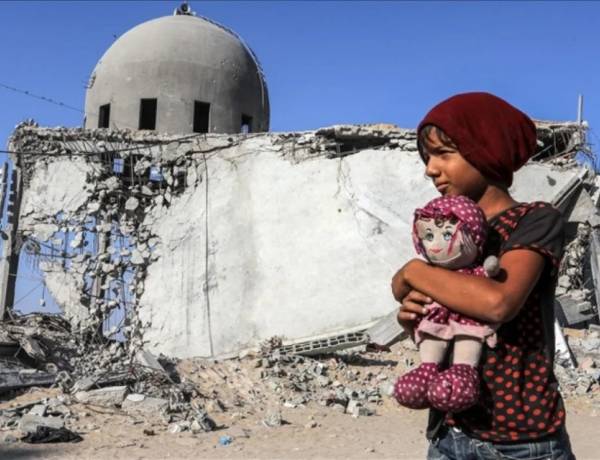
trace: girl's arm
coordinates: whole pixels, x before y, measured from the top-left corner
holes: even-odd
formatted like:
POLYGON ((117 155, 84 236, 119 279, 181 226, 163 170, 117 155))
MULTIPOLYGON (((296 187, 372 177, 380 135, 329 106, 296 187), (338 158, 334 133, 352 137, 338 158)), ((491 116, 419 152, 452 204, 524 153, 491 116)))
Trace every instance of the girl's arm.
MULTIPOLYGON (((420 292, 452 310, 483 321, 494 323, 504 323, 515 317, 535 286, 544 268, 545 260, 543 256, 535 251, 524 249, 514 249, 500 256, 500 274, 494 279, 465 274, 430 265, 418 259, 411 260, 398 271, 392 281, 392 289, 395 299, 408 304, 406 297, 412 290, 420 292)), ((412 306, 406 305, 406 311, 413 311, 412 306)), ((415 297, 415 304, 420 301, 415 297)))

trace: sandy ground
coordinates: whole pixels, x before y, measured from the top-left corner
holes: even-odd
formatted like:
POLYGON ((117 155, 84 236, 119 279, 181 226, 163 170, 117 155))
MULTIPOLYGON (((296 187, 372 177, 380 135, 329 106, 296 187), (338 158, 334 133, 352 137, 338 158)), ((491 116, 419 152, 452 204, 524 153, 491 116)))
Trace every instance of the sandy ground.
MULTIPOLYGON (((277 379, 260 377, 266 368, 256 366, 254 359, 232 360, 210 363, 192 358, 181 362, 177 367, 179 375, 207 396, 204 406, 219 427, 216 431, 196 434, 186 431, 176 434, 169 432, 166 421, 142 415, 127 415, 122 409, 76 404, 68 405, 72 415, 67 421, 67 426, 84 437, 81 443, 32 445, 18 442, 10 444, 1 442, 5 432, 0 431, 0 460, 43 459, 255 459, 425 459, 427 444, 424 433, 428 411, 414 411, 401 407, 392 399, 385 397, 378 403, 367 405, 376 411, 374 415, 355 418, 315 402, 309 402, 296 407, 282 407, 281 400, 288 400, 280 387, 271 385, 277 379), (263 425, 262 421, 273 408, 280 408, 284 424, 273 429, 263 425), (232 443, 221 446, 219 438, 231 435, 232 443)), ((353 385, 360 382, 375 386, 382 376, 387 383, 407 369, 418 355, 410 340, 387 352, 363 353, 359 360, 342 364, 338 361, 325 359, 319 362, 329 364, 328 374, 333 381, 353 373, 353 385)), ((600 449, 597 444, 600 433, 600 387, 595 386, 593 390, 583 395, 567 399, 567 426, 578 459, 600 459, 600 449)), ((59 389, 32 389, 16 398, 0 401, 0 409, 59 395, 59 389)), ((300 370, 294 366, 287 371, 300 370)))
MULTIPOLYGON (((271 458, 308 459, 328 458, 337 459, 366 459, 370 458, 419 459, 424 458, 427 444, 423 434, 426 421, 426 411, 413 411, 398 407, 390 400, 378 408, 376 415, 356 418, 316 405, 282 410, 283 418, 289 423, 277 428, 267 428, 260 423, 263 414, 257 413, 244 419, 233 420, 224 412, 214 419, 224 427, 211 433, 194 434, 187 432, 174 434, 167 432, 164 426, 146 420, 133 425, 130 417, 108 410, 95 412, 79 421, 89 430, 81 429, 85 441, 75 444, 30 445, 21 443, 0 445, 0 459, 9 459, 196 459, 212 458, 225 459, 271 458), (233 438, 231 445, 219 445, 219 437, 230 434, 233 438), (143 434, 150 429, 155 431, 154 435, 143 434)), ((600 430, 600 411, 597 406, 591 406, 587 398, 568 400, 568 427, 577 457, 581 459, 600 459, 597 441, 600 430)), ((35 398, 36 394, 30 394, 25 396, 35 398)))

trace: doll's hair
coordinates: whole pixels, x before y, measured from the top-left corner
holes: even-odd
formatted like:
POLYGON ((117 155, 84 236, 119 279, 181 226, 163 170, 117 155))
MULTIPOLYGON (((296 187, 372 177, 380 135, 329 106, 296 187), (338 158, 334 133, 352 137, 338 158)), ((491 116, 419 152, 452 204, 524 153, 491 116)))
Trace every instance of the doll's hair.
POLYGON ((442 196, 433 199, 422 208, 417 209, 414 214, 413 229, 413 242, 418 253, 425 256, 425 251, 421 240, 418 236, 416 226, 416 222, 421 219, 445 220, 454 219, 458 220, 457 230, 453 236, 449 246, 452 248, 459 231, 467 233, 471 238, 477 247, 479 256, 483 253, 483 248, 487 235, 488 228, 484 213, 478 205, 472 200, 464 196, 442 196))

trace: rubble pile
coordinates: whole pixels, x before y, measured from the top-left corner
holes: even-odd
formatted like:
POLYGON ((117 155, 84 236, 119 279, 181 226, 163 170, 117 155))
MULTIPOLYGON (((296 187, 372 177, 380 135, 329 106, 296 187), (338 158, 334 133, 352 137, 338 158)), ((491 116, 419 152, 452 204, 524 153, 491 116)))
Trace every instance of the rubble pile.
POLYGON ((576 358, 577 367, 570 367, 562 365, 559 363, 555 363, 555 372, 560 385, 561 391, 565 397, 586 395, 600 407, 600 327, 594 325, 589 329, 575 329, 565 328, 564 331, 568 341, 569 347, 576 358))
POLYGON ((556 291, 557 296, 565 295, 568 291, 569 296, 577 300, 590 300, 594 291, 585 285, 584 262, 589 245, 591 229, 590 225, 586 223, 580 223, 577 227, 577 232, 575 237, 565 246, 564 255, 559 268, 559 276, 556 291))
POLYGON ((184 360, 179 366, 180 374, 195 384, 204 395, 210 396, 212 403, 207 402, 208 406, 218 411, 228 410, 244 415, 269 407, 297 408, 313 403, 351 414, 356 417, 373 414, 386 396, 390 395, 397 364, 396 360, 382 360, 380 354, 351 351, 325 355, 318 358, 284 354, 275 349, 268 353, 249 354, 243 358, 217 362, 210 362, 198 359, 184 360))
POLYGON ((550 163, 557 167, 564 168, 574 167, 577 163, 575 158, 576 154, 580 152, 591 155, 591 151, 585 141, 585 134, 588 127, 587 123, 569 122, 558 123, 550 121, 536 120, 536 124, 538 141, 538 150, 534 157, 537 161, 550 163))

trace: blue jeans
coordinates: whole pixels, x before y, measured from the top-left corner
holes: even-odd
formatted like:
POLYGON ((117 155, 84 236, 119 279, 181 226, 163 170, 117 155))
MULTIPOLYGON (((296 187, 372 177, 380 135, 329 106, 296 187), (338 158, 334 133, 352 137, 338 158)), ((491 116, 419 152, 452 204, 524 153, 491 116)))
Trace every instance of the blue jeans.
POLYGON ((515 443, 493 443, 471 438, 458 429, 451 427, 442 427, 439 434, 431 441, 427 455, 427 460, 510 460, 515 459, 544 460, 574 460, 575 458, 572 452, 568 435, 565 430, 561 432, 538 441, 515 443))

